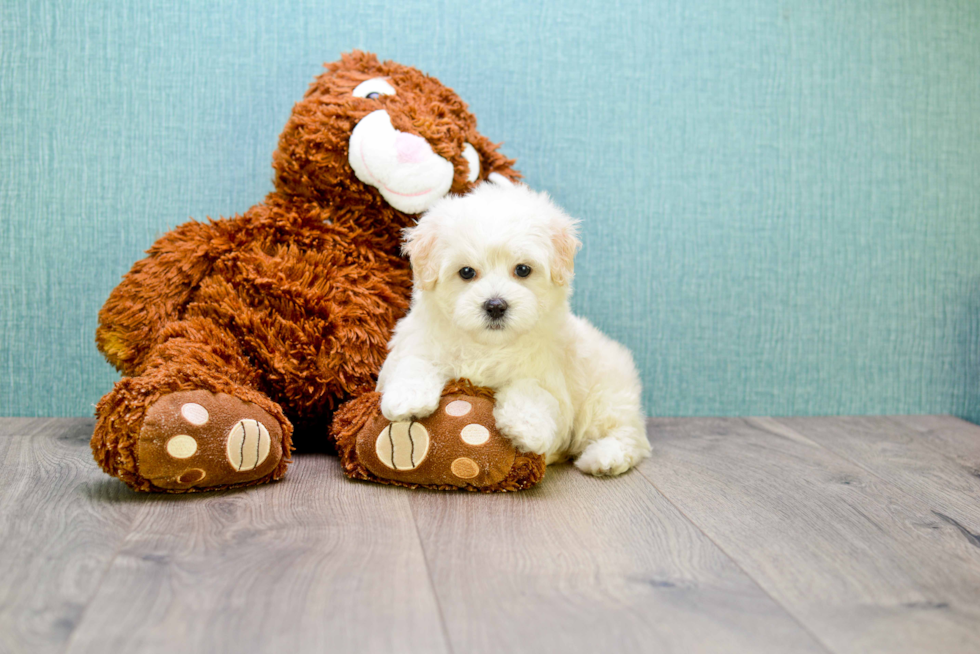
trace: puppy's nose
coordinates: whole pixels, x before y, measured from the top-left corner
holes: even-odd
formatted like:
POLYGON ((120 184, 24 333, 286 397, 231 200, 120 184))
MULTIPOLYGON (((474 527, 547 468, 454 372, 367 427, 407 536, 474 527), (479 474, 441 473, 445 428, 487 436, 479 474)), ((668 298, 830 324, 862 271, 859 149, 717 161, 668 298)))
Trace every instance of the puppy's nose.
POLYGON ((508 303, 501 298, 491 298, 485 302, 483 306, 485 311, 490 318, 494 320, 498 320, 503 317, 508 307, 508 303))

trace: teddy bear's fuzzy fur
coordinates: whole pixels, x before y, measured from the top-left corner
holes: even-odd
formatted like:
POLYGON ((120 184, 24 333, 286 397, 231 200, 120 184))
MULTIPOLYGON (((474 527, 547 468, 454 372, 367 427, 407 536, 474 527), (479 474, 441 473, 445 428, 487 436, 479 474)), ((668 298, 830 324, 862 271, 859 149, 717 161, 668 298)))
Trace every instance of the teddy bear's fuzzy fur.
POLYGON ((147 410, 162 397, 178 391, 206 390, 255 404, 280 425, 283 457, 265 476, 219 487, 249 485, 280 478, 287 468, 295 425, 312 448, 325 444, 334 408, 348 399, 372 390, 393 326, 408 308, 412 280, 408 262, 399 255, 401 231, 415 218, 390 206, 374 188, 357 179, 348 162, 347 142, 357 121, 380 107, 386 109, 396 130, 423 137, 437 154, 451 162, 455 170, 451 192, 462 193, 472 187, 462 149, 467 142, 474 146, 482 163, 478 182, 495 172, 517 180, 512 162, 476 130, 476 120, 453 91, 417 70, 355 51, 328 65, 293 110, 273 158, 275 191, 242 215, 205 222, 187 222, 161 237, 115 288, 98 316, 97 347, 124 376, 98 404, 92 448, 101 468, 139 490, 160 491, 212 490, 220 486, 162 487, 141 472, 137 442, 147 410), (354 86, 374 77, 388 77, 398 94, 376 98, 352 97, 354 86))

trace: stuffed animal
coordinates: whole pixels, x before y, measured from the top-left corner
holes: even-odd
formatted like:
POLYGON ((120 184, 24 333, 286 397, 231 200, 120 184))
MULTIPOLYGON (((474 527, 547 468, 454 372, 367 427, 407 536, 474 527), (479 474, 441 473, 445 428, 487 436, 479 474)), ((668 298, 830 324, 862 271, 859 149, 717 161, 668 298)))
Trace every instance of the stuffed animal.
POLYGON ((507 490, 533 485, 544 471, 540 457, 518 453, 493 428, 491 393, 460 382, 446 389, 452 395, 443 414, 419 423, 388 425, 380 415, 373 389, 394 324, 408 309, 412 278, 407 260, 400 256, 400 232, 433 202, 448 193, 463 193, 493 173, 517 180, 513 162, 476 130, 476 120, 453 91, 417 70, 355 51, 328 65, 293 110, 273 157, 275 190, 243 215, 205 222, 187 222, 159 238, 111 294, 100 313, 96 344, 124 376, 98 404, 92 450, 102 469, 139 491, 190 492, 252 485, 282 478, 290 461, 294 430, 313 448, 332 443, 328 428, 336 407, 355 397, 342 422, 344 469, 350 476, 412 486, 507 490), (350 447, 349 435, 355 422, 373 447, 350 447))

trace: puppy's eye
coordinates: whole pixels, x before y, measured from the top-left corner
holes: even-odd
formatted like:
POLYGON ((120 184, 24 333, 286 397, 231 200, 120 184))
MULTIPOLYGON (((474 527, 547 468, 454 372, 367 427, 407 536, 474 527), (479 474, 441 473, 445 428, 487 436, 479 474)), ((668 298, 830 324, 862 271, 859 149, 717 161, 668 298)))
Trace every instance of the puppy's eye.
POLYGON ((459 270, 459 275, 462 279, 466 280, 470 280, 474 278, 476 274, 476 272, 473 268, 469 267, 464 267, 459 270))
POLYGON ((532 271, 531 267, 525 264, 520 264, 515 267, 515 273, 518 277, 525 278, 529 276, 532 271))

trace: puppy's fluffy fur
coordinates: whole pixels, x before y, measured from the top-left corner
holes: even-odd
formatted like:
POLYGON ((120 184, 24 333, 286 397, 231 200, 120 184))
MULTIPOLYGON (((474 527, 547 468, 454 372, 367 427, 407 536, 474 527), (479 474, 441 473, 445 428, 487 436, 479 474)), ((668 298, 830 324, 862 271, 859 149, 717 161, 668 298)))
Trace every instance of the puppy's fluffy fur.
POLYGON ((435 204, 406 235, 405 251, 411 258, 415 281, 411 311, 397 326, 378 382, 383 415, 392 422, 427 416, 437 408, 443 386, 451 379, 462 377, 495 390, 497 428, 523 450, 545 455, 548 464, 574 456, 577 468, 594 475, 615 475, 625 472, 649 454, 640 402, 641 385, 630 352, 598 331, 587 321, 569 312, 574 255, 580 244, 575 223, 544 194, 500 180, 482 185, 464 197, 449 197, 435 204))

